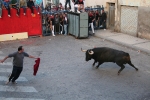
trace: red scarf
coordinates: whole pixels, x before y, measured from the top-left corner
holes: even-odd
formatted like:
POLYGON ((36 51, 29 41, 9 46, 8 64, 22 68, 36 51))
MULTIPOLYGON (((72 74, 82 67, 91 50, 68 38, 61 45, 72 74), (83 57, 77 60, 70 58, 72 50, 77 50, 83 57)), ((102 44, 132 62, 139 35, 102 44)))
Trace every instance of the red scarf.
POLYGON ((33 75, 35 76, 38 70, 40 62, 40 58, 39 58, 35 60, 35 65, 33 67, 33 71, 34 69, 33 75))

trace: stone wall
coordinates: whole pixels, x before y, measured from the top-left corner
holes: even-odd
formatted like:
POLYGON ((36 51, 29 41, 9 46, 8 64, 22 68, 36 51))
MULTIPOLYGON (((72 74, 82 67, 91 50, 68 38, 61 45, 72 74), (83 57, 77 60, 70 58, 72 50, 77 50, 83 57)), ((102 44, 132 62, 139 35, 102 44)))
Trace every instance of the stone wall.
POLYGON ((138 18, 138 37, 148 39, 150 39, 150 7, 139 7, 138 18))

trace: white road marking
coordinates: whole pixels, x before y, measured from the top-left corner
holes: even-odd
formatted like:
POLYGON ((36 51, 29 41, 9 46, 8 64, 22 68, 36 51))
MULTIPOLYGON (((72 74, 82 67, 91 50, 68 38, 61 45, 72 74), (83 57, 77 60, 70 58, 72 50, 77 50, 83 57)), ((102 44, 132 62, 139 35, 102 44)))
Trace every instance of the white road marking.
MULTIPOLYGON (((8 77, 4 76, 0 76, 0 81, 7 81, 8 79, 8 77)), ((29 81, 24 77, 20 77, 16 80, 19 81, 29 81)))
POLYGON ((0 68, 0 72, 7 72, 11 73, 12 72, 12 68, 0 68))
POLYGON ((4 63, 0 63, 0 65, 11 65, 12 67, 12 62, 2 62, 4 63))
POLYGON ((0 97, 0 100, 46 100, 44 99, 39 99, 27 98, 10 98, 0 97))
MULTIPOLYGON (((0 56, 0 59, 4 59, 5 57, 4 56, 0 56)), ((0 54, 1 54, 1 53, 0 52, 0 54)))
POLYGON ((0 54, 3 54, 2 50, 1 52, 0 50, 0 54))
POLYGON ((146 71, 149 73, 150 73, 150 71, 146 71))
MULTIPOLYGON (((34 87, 28 86, 16 86, 15 84, 11 86, 6 86, 0 85, 0 91, 3 92, 38 92, 34 87)), ((15 98, 15 100, 16 100, 16 99, 15 98)))

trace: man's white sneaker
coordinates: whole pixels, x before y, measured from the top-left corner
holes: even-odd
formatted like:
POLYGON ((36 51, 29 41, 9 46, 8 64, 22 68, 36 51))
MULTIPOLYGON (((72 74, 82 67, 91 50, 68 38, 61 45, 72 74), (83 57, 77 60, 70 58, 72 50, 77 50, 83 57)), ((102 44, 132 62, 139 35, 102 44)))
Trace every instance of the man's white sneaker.
POLYGON ((106 30, 105 28, 104 30, 106 30))
POLYGON ((77 9, 77 13, 80 13, 79 9, 78 11, 77 9))
POLYGON ((11 17, 9 14, 8 17, 11 17))
POLYGON ((1 15, 0 18, 2 18, 1 15))
POLYGON ((26 15, 26 13, 23 14, 26 15))

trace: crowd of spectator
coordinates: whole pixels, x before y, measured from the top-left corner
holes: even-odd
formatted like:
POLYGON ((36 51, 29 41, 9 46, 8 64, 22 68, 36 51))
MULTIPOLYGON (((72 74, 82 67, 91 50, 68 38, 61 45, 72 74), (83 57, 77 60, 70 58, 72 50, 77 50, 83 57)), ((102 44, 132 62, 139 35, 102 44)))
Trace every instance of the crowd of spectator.
POLYGON ((0 18, 2 18, 2 11, 3 9, 7 9, 8 13, 8 17, 11 17, 11 9, 16 9, 17 12, 16 15, 17 16, 19 17, 20 15, 20 8, 23 8, 23 14, 26 15, 26 9, 29 8, 31 9, 31 15, 34 16, 34 7, 37 11, 37 14, 40 14, 40 9, 43 5, 42 4, 42 0, 39 2, 39 0, 0 0, 0 18))

